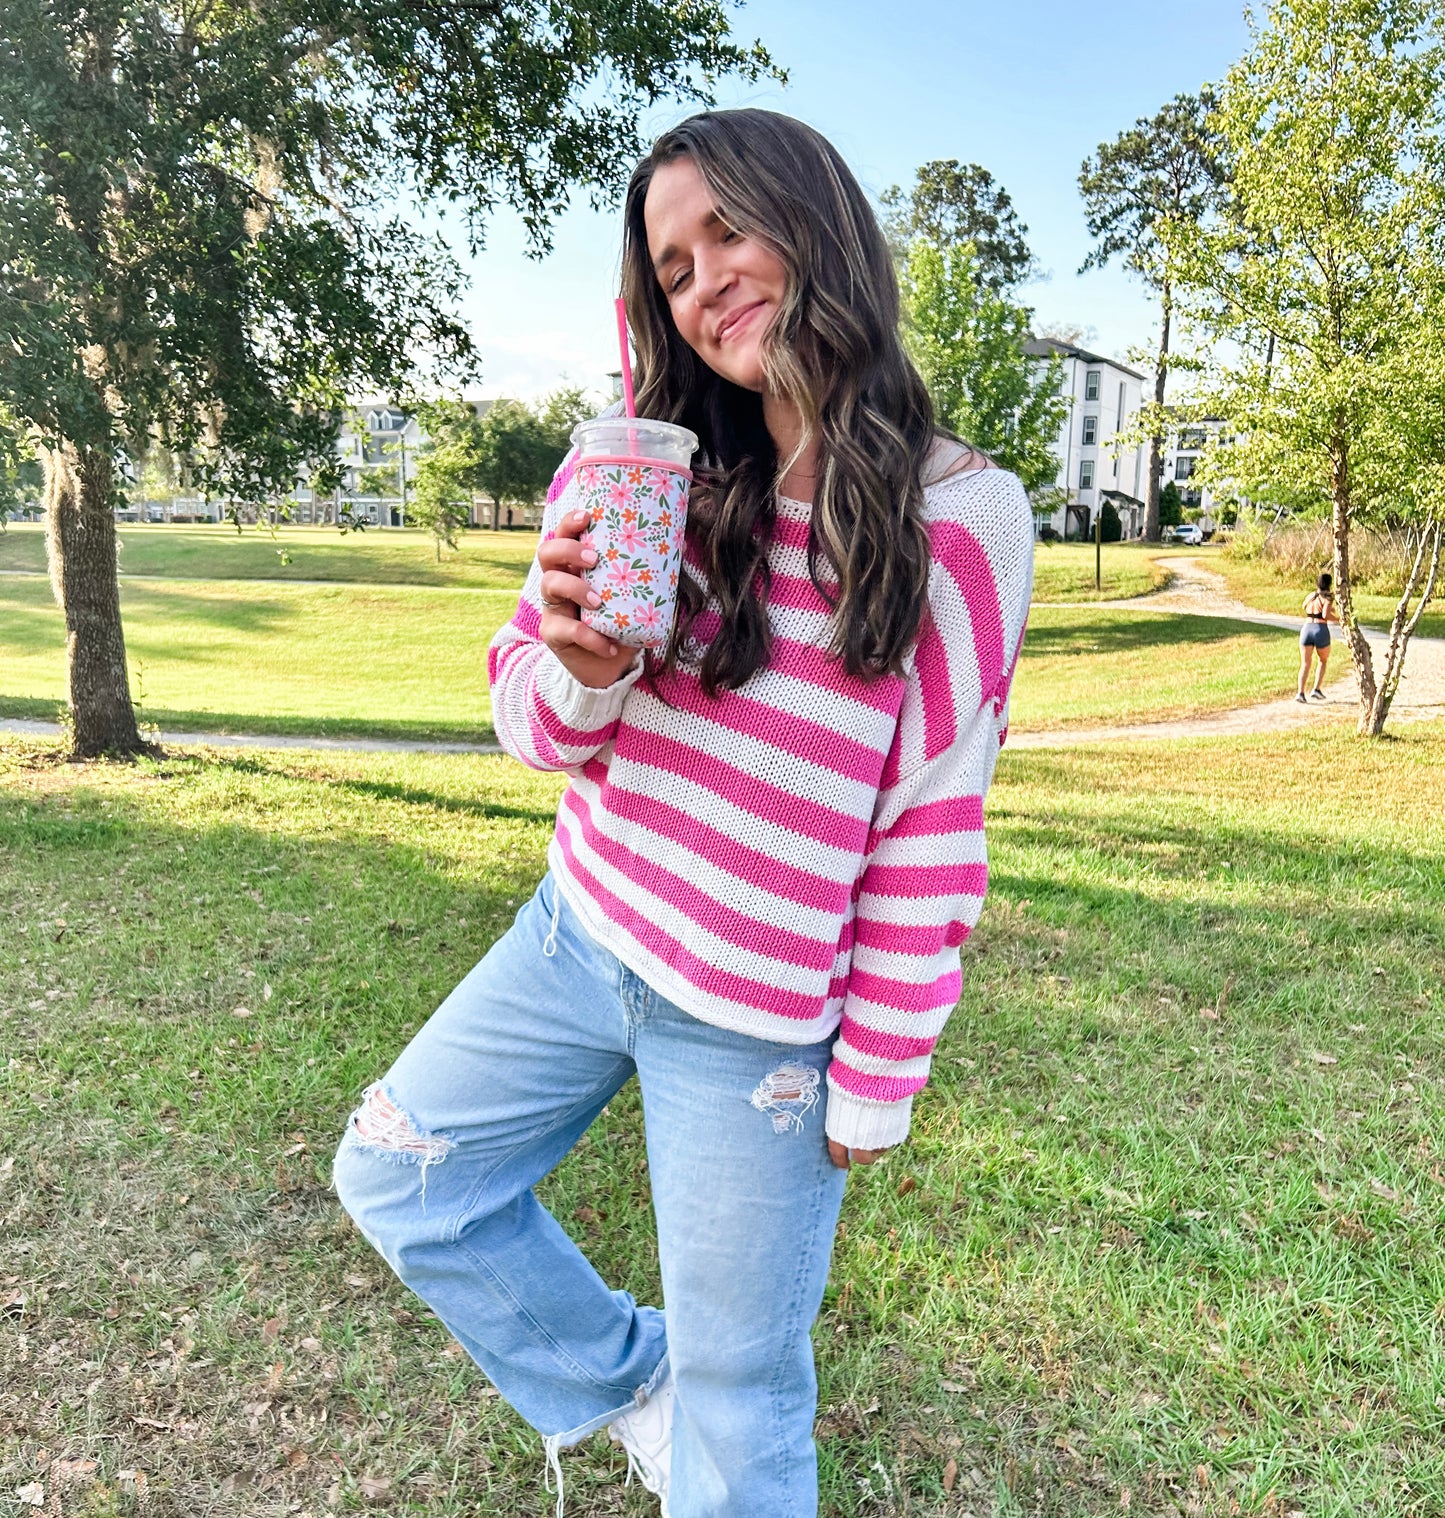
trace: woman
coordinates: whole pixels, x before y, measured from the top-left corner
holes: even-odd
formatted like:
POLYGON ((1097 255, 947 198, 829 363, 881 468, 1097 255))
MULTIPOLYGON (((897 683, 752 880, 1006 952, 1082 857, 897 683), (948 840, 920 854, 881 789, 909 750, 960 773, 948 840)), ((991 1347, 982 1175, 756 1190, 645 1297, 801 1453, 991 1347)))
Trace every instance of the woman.
POLYGON ((362 1100, 339 1151, 335 1180, 344 1204, 404 1281, 425 1299, 555 1455, 605 1426, 674 1518, 751 1518, 816 1512, 815 1375, 809 1330, 821 1303, 847 1170, 902 1142, 939 1033, 960 992, 959 947, 979 915, 986 876, 981 805, 1006 728, 1006 704, 1032 585, 1032 516, 1018 480, 937 431, 927 393, 899 343, 897 290, 888 250, 863 192, 831 146, 804 124, 752 110, 698 115, 663 136, 634 174, 626 199, 623 286, 637 350, 638 414, 686 424, 701 438, 678 623, 663 657, 644 663, 580 622, 591 561, 571 463, 553 484, 543 540, 514 617, 490 650, 495 723, 504 747, 528 765, 568 773, 544 881, 515 923, 362 1100), (531 1192, 634 1072, 640 1079, 666 1314, 609 1288, 531 1192))
POLYGON ((1306 620, 1300 634, 1301 659, 1296 700, 1301 703, 1306 703, 1305 687, 1310 673, 1312 657, 1318 655, 1318 666, 1310 695, 1317 701, 1326 699, 1321 688, 1326 671, 1331 643, 1329 622, 1336 619, 1333 612, 1332 577, 1328 572, 1318 576, 1316 588, 1306 596, 1303 605, 1306 620))

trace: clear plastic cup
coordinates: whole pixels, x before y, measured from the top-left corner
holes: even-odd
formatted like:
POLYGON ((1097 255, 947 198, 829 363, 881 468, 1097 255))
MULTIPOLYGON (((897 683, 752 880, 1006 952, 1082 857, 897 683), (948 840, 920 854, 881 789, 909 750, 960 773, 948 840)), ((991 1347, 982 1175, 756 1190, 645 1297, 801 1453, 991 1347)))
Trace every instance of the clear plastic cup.
POLYGON ((577 479, 581 506, 592 519, 582 541, 598 553, 598 561, 587 573, 588 582, 603 599, 599 608, 583 610, 581 620, 621 645, 658 649, 667 643, 675 617, 677 585, 681 569, 688 499, 692 479, 691 460, 699 442, 695 434, 682 426, 648 419, 617 417, 583 422, 573 430, 572 440, 579 450, 577 479))

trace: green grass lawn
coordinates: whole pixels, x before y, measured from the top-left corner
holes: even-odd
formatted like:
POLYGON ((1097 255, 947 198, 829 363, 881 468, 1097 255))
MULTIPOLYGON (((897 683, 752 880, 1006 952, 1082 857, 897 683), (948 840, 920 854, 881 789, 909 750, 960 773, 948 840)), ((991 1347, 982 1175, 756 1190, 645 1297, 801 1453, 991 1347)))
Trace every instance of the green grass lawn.
MULTIPOLYGON (((474 591, 381 585, 307 586, 157 580, 123 583, 122 606, 133 694, 140 698, 140 719, 168 728, 475 741, 491 738, 486 660, 489 638, 516 608, 516 590, 474 591)), ((0 715, 53 717, 65 694, 64 624, 45 580, 0 581, 0 715)))
POLYGON ((1095 548, 1089 544, 1037 543, 1034 551, 1034 599, 1035 603, 1088 601, 1102 599, 1124 599, 1142 596, 1163 587, 1168 578, 1168 569, 1155 561, 1158 548, 1135 544, 1103 544, 1101 559, 1101 588, 1095 589, 1095 548))
MULTIPOLYGON (((1011 723, 1021 732, 1200 716, 1288 695, 1296 688, 1299 654, 1296 634, 1282 629, 1215 618, 1135 611, 1037 606, 1032 613, 1012 698, 1011 723)), ((1328 685, 1348 672, 1348 658, 1334 658, 1328 668, 1328 685)))
MULTIPOLYGON (((136 577, 180 577, 205 580, 345 581, 497 589, 519 587, 537 547, 536 532, 465 531, 458 553, 445 550, 438 564, 430 535, 411 529, 372 530, 342 535, 336 528, 278 527, 274 538, 266 528, 208 525, 118 525, 120 573, 136 577), (284 550, 290 561, 283 565, 279 551, 284 550)), ((16 524, 0 536, 0 570, 45 570, 44 528, 38 524, 16 524)))
MULTIPOLYGON (((1445 1226, 1445 819, 1431 801, 1445 781, 1445 725, 1363 745, 1330 734, 1003 754, 990 802, 992 893, 966 955, 969 976, 905 1150, 850 1179, 831 1287, 817 1331, 824 1518, 1235 1514, 1433 1518, 1445 1509, 1445 1446, 1438 1440, 1445 1226)), ((547 1512, 538 1443, 356 1235, 327 1189, 329 1158, 347 1111, 436 1002, 499 933, 540 874, 558 782, 486 756, 178 755, 132 767, 58 764, 53 745, 0 742, 0 1283, 0 1491, 62 1487, 68 1515, 235 1518, 364 1511, 431 1518, 547 1512)), ((544 1189, 546 1200, 614 1284, 657 1299, 639 1106, 629 1088, 544 1189)), ((656 1514, 601 1439, 566 1459, 569 1515, 656 1514)))
MULTIPOLYGON (((1312 588, 1308 581, 1282 582, 1267 564, 1259 560, 1238 560, 1217 552, 1208 559, 1209 566, 1226 578, 1230 594, 1249 605, 1267 611, 1294 616, 1302 616, 1302 605, 1307 591, 1312 588)), ((1369 629, 1387 631, 1395 610, 1396 598, 1355 592, 1354 601, 1357 616, 1369 629)), ((1438 593, 1422 617, 1416 631, 1419 636, 1445 637, 1445 595, 1438 593)))
MULTIPOLYGON (((462 535, 460 551, 436 563, 430 536, 411 530, 376 530, 343 536, 336 529, 280 527, 274 539, 267 530, 248 527, 239 535, 231 526, 122 526, 118 527, 121 573, 134 577, 179 577, 208 580, 263 579, 294 583, 313 580, 488 588, 519 587, 537 547, 536 533, 471 531, 462 535), (281 564, 281 548, 292 562, 281 564)), ((1037 545, 1035 594, 1041 602, 1133 597, 1160 587, 1168 575, 1140 545, 1106 545, 1103 555, 1103 589, 1094 590, 1095 550, 1086 544, 1037 545)), ((45 570, 44 530, 37 524, 17 524, 0 536, 0 570, 45 570)))
MULTIPOLYGON (((477 741, 492 736, 485 664, 488 639, 514 608, 515 591, 357 583, 327 586, 155 578, 123 581, 122 604, 132 681, 143 719, 167 729, 477 741)), ((1016 688, 1013 719, 1020 731, 1196 715, 1289 693, 1295 678, 1291 634, 1278 630, 1160 613, 1036 607, 1016 688)), ((0 715, 53 718, 65 694, 63 621, 44 578, 0 580, 0 715)), ((1345 660, 1334 660, 1333 675, 1344 673, 1345 660)), ((1134 553, 1133 568, 1149 563, 1134 553)))

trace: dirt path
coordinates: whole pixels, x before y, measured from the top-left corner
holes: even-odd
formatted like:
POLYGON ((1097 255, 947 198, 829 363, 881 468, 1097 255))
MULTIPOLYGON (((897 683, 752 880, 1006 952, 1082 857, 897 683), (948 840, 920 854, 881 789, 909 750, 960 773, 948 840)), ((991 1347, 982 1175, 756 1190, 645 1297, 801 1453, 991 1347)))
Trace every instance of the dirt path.
MULTIPOLYGON (((1288 730, 1321 723, 1353 724, 1358 714, 1358 684, 1344 644, 1337 633, 1332 657, 1348 672, 1330 686, 1328 700, 1301 705, 1289 697, 1198 717, 1166 721, 1039 732, 1011 729, 1008 745, 1013 748, 1057 748, 1101 741, 1240 735, 1288 730)), ((1298 630, 1302 619, 1261 612, 1230 597, 1223 577, 1193 557, 1177 557, 1167 561, 1173 577, 1165 589, 1147 597, 1076 603, 1047 603, 1084 609, 1148 610, 1219 617, 1298 630)), ((381 752, 499 753, 499 745, 356 738, 331 738, 162 731, 162 744, 381 752)), ((1445 639, 1413 638, 1409 646, 1405 669, 1390 715, 1391 724, 1445 716, 1445 639)), ((57 738, 61 731, 57 724, 32 720, 0 719, 0 732, 57 738)), ((1384 662, 1385 634, 1367 633, 1378 667, 1384 662)))
MULTIPOLYGON (((1340 633, 1335 629, 1332 659, 1348 672, 1330 686, 1327 700, 1300 705, 1292 696, 1198 717, 1157 722, 1040 732, 1010 730, 1009 745, 1016 748, 1054 748, 1098 741, 1239 735, 1287 730, 1323 722, 1354 723, 1358 716, 1358 682, 1340 633)), ((1150 610, 1217 617, 1298 630, 1303 619, 1258 611, 1229 596, 1225 578, 1193 557, 1180 557, 1167 560, 1173 577, 1165 589, 1147 597, 1069 604, 1137 611, 1150 610)), ((1415 637, 1408 647, 1404 672, 1390 714, 1391 724, 1445 715, 1445 640, 1415 637)), ((1366 630, 1378 670, 1383 664, 1387 639, 1384 634, 1366 630)))

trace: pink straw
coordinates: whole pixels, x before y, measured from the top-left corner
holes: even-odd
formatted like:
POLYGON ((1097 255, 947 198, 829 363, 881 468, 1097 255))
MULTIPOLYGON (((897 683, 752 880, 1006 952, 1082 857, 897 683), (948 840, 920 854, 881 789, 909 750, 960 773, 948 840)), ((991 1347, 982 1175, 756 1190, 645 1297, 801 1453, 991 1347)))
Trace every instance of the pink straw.
POLYGON ((629 335, 624 298, 620 296, 615 301, 616 308, 624 399, 626 415, 630 418, 637 417, 630 354, 629 335))

